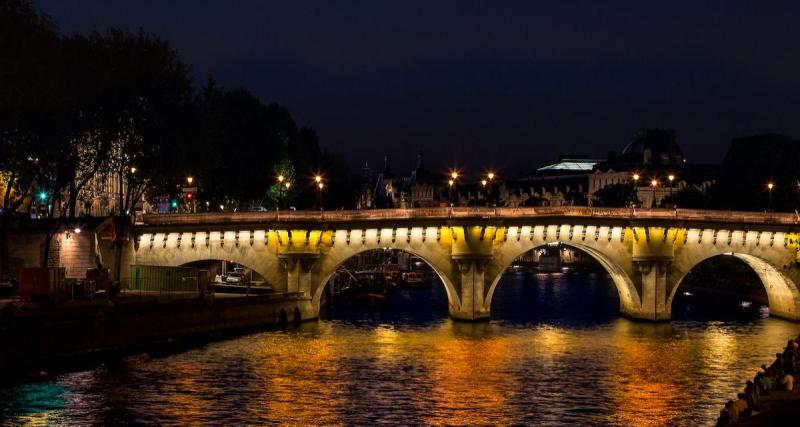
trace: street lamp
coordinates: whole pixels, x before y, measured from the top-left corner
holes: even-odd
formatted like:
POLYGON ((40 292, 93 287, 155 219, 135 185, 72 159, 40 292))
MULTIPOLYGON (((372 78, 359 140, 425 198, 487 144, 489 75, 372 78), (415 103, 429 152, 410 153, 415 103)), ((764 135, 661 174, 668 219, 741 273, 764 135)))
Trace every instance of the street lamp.
MULTIPOLYGON (((493 200, 493 181, 496 175, 493 171, 489 171, 487 174, 488 184, 489 185, 486 195, 487 193, 487 206, 490 204, 494 205, 493 200)), ((483 187, 486 187, 485 183, 483 187)))
MULTIPOLYGON (((288 184, 288 181, 284 182, 286 179, 284 175, 280 173, 277 177, 278 184, 279 186, 278 190, 279 194, 278 206, 282 205, 285 197, 284 190, 284 184, 288 184)), ((285 187, 288 191, 288 186, 285 187)))
POLYGON ((673 185, 673 181, 675 180, 675 176, 674 174, 670 174, 668 175, 669 185, 669 198, 671 203, 673 203, 672 199, 673 185))
POLYGON ((450 179, 448 180, 449 188, 449 192, 448 196, 451 208, 453 205, 453 187, 455 182, 454 179, 450 179))
POLYGON ((134 166, 133 165, 130 169, 130 173, 132 174, 136 174, 137 170, 138 169, 134 166))
POLYGON ((774 187, 774 183, 770 182, 767 184, 768 192, 768 208, 766 209, 771 210, 772 208, 772 191, 774 187))
POLYGON ((317 188, 317 195, 316 200, 315 207, 321 210, 324 209, 322 201, 322 193, 324 186, 323 180, 321 175, 317 174, 314 178, 317 188))
POLYGON ((651 208, 655 208, 656 206, 656 188, 658 184, 658 182, 655 178, 651 180, 652 193, 653 197, 652 199, 651 208))
POLYGON ((196 202, 193 196, 193 190, 192 185, 195 179, 191 176, 187 176, 186 179, 188 188, 184 189, 184 192, 186 196, 187 208, 191 210, 191 214, 196 212, 196 202))

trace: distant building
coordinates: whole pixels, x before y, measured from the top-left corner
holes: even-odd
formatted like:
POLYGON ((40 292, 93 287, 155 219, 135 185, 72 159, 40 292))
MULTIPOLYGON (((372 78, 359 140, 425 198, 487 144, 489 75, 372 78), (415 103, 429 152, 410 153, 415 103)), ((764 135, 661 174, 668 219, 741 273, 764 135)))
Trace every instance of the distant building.
POLYGON ((517 180, 507 182, 500 194, 502 200, 506 200, 509 206, 550 206, 581 205, 586 204, 589 177, 594 166, 602 160, 592 159, 586 155, 561 155, 559 161, 539 168, 534 172, 517 180), (507 190, 513 188, 517 190, 507 190))
POLYGON ((385 155, 383 170, 374 177, 368 165, 362 170, 361 185, 361 190, 356 204, 358 209, 383 208, 392 208, 431 207, 439 205, 441 188, 440 180, 425 169, 422 150, 418 154, 415 167, 408 176, 398 177, 392 169, 389 157, 385 155))
POLYGON ((689 165, 676 141, 676 131, 669 129, 643 129, 636 134, 633 140, 623 150, 621 154, 609 153, 608 159, 595 165, 589 179, 589 204, 598 204, 596 193, 607 186, 617 184, 634 184, 637 197, 642 207, 661 206, 665 198, 690 185, 707 189, 717 168, 713 166, 695 166, 689 165), (673 176, 675 180, 669 181, 668 176, 673 176), (655 180, 656 186, 652 185, 655 180), (638 180, 633 178, 638 176, 638 180))

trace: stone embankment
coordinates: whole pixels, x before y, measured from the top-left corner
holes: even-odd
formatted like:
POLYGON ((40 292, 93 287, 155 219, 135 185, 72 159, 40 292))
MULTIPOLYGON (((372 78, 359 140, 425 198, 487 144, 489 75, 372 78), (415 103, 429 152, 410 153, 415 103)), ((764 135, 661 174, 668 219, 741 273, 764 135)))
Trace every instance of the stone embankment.
POLYGON ((796 383, 800 377, 800 335, 794 339, 789 340, 786 347, 781 353, 777 353, 773 362, 768 365, 763 365, 752 380, 747 382, 745 386, 735 399, 727 402, 717 421, 717 426, 795 426, 800 425, 800 386, 796 383))
POLYGON ((194 298, 163 300, 124 298, 114 302, 103 300, 56 304, 13 303, 6 301, 0 305, 0 373, 11 374, 67 359, 113 351, 122 351, 166 343, 202 338, 284 323, 309 320, 309 300, 296 294, 275 294, 271 295, 244 296, 222 295, 205 301, 194 298))

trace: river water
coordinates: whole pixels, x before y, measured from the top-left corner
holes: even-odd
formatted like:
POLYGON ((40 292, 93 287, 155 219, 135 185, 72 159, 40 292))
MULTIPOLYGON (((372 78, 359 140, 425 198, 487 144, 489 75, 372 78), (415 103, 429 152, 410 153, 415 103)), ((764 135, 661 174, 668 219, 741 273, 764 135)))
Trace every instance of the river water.
POLYGON ((675 311, 681 320, 658 324, 633 322, 619 317, 616 292, 604 274, 506 274, 496 293, 491 323, 455 323, 448 318, 442 286, 420 291, 397 291, 385 309, 359 312, 336 302, 321 320, 285 330, 272 330, 192 347, 110 358, 87 367, 75 367, 48 380, 12 384, 0 389, 0 419, 3 424, 96 425, 100 424, 223 425, 261 424, 310 425, 604 425, 636 426, 712 425, 722 406, 753 373, 800 330, 797 324, 750 314, 719 319, 687 316, 688 306, 675 311))

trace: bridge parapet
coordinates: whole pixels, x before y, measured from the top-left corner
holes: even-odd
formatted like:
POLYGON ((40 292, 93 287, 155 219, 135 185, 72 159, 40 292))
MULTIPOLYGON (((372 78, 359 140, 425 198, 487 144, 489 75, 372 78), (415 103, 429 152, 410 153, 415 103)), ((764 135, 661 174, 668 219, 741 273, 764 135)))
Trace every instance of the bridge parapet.
POLYGON ((567 207, 488 208, 474 207, 457 207, 332 211, 294 211, 238 212, 185 214, 150 214, 137 217, 137 225, 147 227, 206 225, 267 224, 302 224, 313 223, 317 224, 351 222, 383 222, 437 220, 506 220, 560 218, 581 218, 638 221, 658 220, 663 223, 682 222, 717 223, 748 225, 800 225, 800 216, 796 213, 720 211, 716 210, 602 208, 572 206, 567 207))

